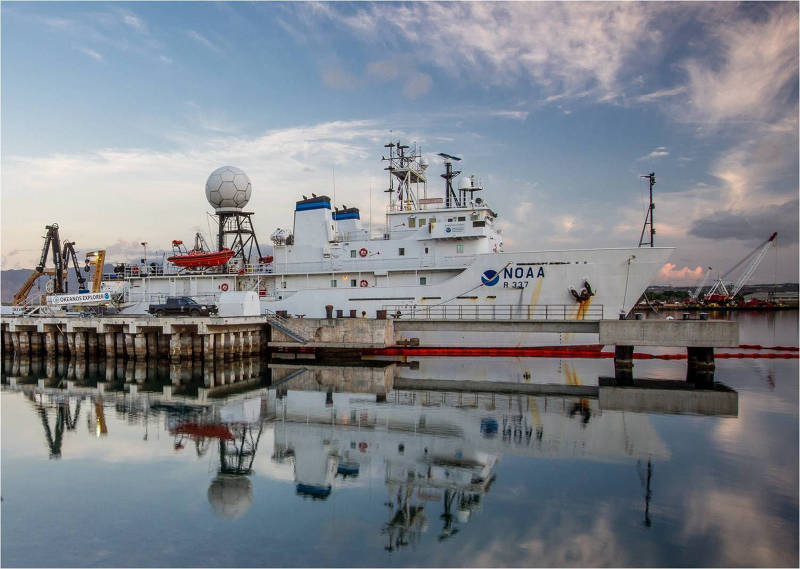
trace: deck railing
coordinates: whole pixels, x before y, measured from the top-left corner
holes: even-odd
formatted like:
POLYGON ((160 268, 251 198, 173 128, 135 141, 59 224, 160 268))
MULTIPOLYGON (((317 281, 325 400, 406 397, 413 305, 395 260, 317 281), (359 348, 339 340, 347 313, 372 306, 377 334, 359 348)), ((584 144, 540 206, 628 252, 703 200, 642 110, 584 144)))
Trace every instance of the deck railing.
POLYGON ((603 304, 581 306, 577 304, 541 305, 532 306, 516 305, 443 304, 439 305, 397 304, 395 305, 385 305, 381 308, 386 310, 388 316, 401 319, 426 320, 539 320, 602 320, 604 316, 603 304))

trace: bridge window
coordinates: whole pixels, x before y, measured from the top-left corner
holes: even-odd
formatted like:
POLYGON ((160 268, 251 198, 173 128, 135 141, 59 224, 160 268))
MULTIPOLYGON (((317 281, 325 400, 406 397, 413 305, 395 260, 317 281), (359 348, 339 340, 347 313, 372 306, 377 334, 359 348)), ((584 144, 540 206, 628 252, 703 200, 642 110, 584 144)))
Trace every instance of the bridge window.
POLYGON ((419 284, 422 285, 426 285, 427 283, 427 278, 423 276, 424 277, 419 277, 419 284))
POLYGON ((355 250, 350 250, 350 257, 352 258, 356 258, 357 254, 357 251, 355 250))
POLYGON ((357 279, 353 278, 350 281, 351 287, 356 287, 357 285, 357 279))
POLYGON ((411 228, 415 228, 416 226, 416 219, 414 218, 409 218, 408 223, 408 227, 411 228))
POLYGON ((330 287, 336 288, 337 286, 337 280, 332 278, 330 287))
POLYGON ((403 248, 399 248, 399 256, 404 256, 405 254, 405 249, 403 248))
POLYGON ((419 227, 421 227, 425 226, 426 222, 426 219, 424 218, 420 218, 419 221, 419 227))
POLYGON ((464 216, 460 216, 459 218, 458 216, 458 221, 465 221, 466 218, 464 216))

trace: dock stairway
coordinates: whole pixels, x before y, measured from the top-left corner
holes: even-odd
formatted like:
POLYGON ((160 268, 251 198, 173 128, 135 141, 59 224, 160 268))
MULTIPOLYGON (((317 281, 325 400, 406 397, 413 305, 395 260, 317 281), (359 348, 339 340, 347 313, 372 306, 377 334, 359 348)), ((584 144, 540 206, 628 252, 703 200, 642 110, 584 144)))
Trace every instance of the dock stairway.
POLYGON ((306 344, 310 341, 296 331, 292 329, 288 319, 268 310, 266 313, 266 319, 269 324, 299 343, 306 344))

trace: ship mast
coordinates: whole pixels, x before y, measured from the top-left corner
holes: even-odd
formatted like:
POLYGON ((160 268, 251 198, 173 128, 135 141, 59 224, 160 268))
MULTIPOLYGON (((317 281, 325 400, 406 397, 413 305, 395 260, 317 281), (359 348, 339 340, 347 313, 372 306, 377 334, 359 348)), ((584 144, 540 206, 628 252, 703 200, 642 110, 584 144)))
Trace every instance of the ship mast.
POLYGON ((444 160, 446 171, 440 176, 446 180, 446 186, 445 197, 446 203, 445 207, 450 208, 452 203, 456 207, 462 207, 462 205, 457 194, 452 185, 452 180, 459 175, 462 171, 453 170, 453 161, 460 161, 460 158, 443 153, 439 153, 439 156, 443 158, 444 160))
POLYGON ((427 194, 427 181, 425 173, 427 165, 422 158, 421 148, 402 144, 398 141, 387 144, 383 147, 388 148, 389 157, 382 156, 382 160, 388 162, 388 166, 384 169, 389 172, 389 188, 384 192, 389 193, 389 210, 409 211, 419 209, 419 199, 427 194), (424 194, 420 196, 420 188, 424 194), (397 185, 395 190, 395 181, 397 185))

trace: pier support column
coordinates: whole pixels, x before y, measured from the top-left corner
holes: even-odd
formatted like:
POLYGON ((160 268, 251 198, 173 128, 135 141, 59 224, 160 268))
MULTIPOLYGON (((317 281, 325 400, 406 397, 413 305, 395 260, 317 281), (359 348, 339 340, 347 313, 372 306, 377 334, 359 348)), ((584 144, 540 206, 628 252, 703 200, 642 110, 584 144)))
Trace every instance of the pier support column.
POLYGON ((225 354, 226 346, 226 333, 213 333, 214 339, 214 355, 215 359, 223 359, 225 354))
POLYGON ((116 354, 119 358, 125 355, 125 333, 121 332, 115 332, 115 346, 116 354))
POLYGON ((55 335, 56 343, 56 350, 58 355, 64 355, 69 353, 69 351, 66 333, 59 331, 55 335))
POLYGON ((106 355, 105 344, 105 339, 106 337, 104 333, 96 332, 95 336, 97 340, 97 353, 100 355, 106 355))
POLYGON ((179 362, 181 357, 181 333, 173 329, 173 332, 170 337, 169 346, 169 355, 170 361, 179 362))
POLYGON ((72 334, 74 338, 74 353, 79 357, 84 357, 86 353, 86 337, 85 333, 81 331, 77 331, 72 334))
POLYGON ((124 339, 125 355, 131 359, 135 359, 135 334, 128 333, 124 333, 124 339))
POLYGON ((21 331, 17 333, 19 340, 19 350, 20 355, 25 356, 30 356, 30 337, 28 331, 21 331))
POLYGON ((113 332, 105 332, 105 353, 107 358, 111 358, 115 357, 117 353, 116 346, 116 334, 113 332))
POLYGON ((42 338, 37 331, 32 331, 30 334, 30 351, 32 357, 37 357, 41 355, 42 347, 42 338))
POLYGON ((13 351, 18 357, 20 354, 20 345, 19 332, 9 332, 12 344, 13 351))
POLYGON ((170 336, 163 333, 159 331, 157 340, 158 344, 158 357, 168 359, 170 352, 170 336))
POLYGON ((202 355, 203 345, 203 338, 196 333, 192 334, 191 338, 192 358, 197 360, 201 359, 202 355))
POLYGON ((714 380, 715 364, 714 351, 712 347, 687 347, 687 381, 700 385, 712 385, 714 380))
POLYGON ((66 342, 67 348, 71 356, 75 356, 77 352, 76 351, 76 347, 75 332, 66 332, 66 342))
POLYGON ((205 362, 212 362, 214 355, 214 334, 209 333, 202 336, 203 348, 202 347, 203 358, 205 362))
POLYGON ((187 361, 191 361, 192 357, 193 340, 191 332, 184 334, 182 333, 180 347, 181 345, 181 354, 187 361))
POLYGON ((134 359, 138 361, 145 361, 147 357, 147 345, 146 336, 144 332, 139 332, 134 335, 134 359))
POLYGON ((86 333, 87 338, 87 342, 88 354, 90 358, 96 358, 98 351, 98 337, 94 330, 91 330, 86 333))
POLYGON ((633 361, 634 346, 623 346, 617 345, 615 348, 615 356, 614 360, 615 372, 615 379, 621 383, 632 383, 633 361))
POLYGON ((146 334, 147 342, 147 353, 148 361, 153 361, 157 360, 159 353, 158 333, 155 331, 151 331, 146 334))
POLYGON ((45 347, 46 353, 48 358, 55 357, 57 354, 57 348, 56 331, 50 328, 47 328, 44 333, 45 347))
POLYGON ((11 338, 11 334, 6 327, 2 327, 2 347, 4 354, 10 354, 13 350, 13 344, 11 338))

